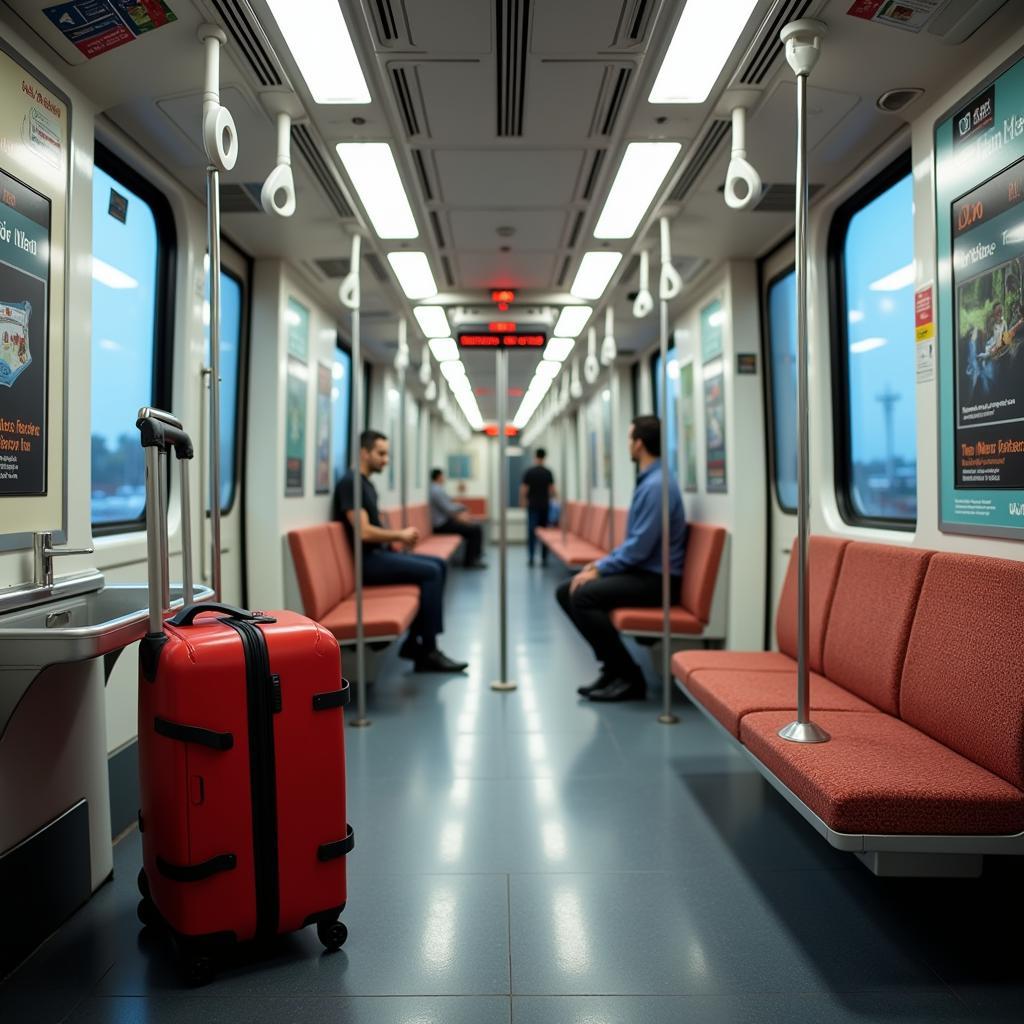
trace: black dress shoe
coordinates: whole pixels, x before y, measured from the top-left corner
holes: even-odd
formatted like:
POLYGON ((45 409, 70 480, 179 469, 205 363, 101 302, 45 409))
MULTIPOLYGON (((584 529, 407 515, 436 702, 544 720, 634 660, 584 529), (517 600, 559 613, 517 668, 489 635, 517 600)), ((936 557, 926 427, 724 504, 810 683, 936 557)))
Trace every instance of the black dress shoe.
POLYGON ((614 681, 615 677, 604 673, 596 680, 590 684, 578 687, 576 692, 581 696, 585 697, 605 687, 610 683, 614 681))
POLYGON ((455 673, 464 671, 468 666, 468 662, 460 662, 449 658, 438 649, 420 657, 415 666, 415 671, 425 673, 455 673))
POLYGON ((487 563, 481 560, 476 561, 468 564, 464 568, 471 569, 480 569, 482 570, 487 568, 487 563))
POLYGON ((646 699, 646 683, 631 681, 620 678, 616 678, 603 687, 592 692, 588 695, 588 699, 594 702, 617 702, 646 699))

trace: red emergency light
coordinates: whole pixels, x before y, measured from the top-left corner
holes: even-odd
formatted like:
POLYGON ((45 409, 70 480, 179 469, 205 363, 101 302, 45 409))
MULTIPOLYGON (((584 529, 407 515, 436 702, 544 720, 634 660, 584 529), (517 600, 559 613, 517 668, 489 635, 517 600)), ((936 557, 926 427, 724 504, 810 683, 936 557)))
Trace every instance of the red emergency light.
MULTIPOLYGON (((487 436, 494 437, 498 437, 499 433, 497 424, 487 424, 484 428, 484 432, 487 436)), ((510 424, 506 424, 505 433, 507 437, 515 437, 518 433, 518 429, 514 426, 510 424)))
POLYGON ((494 303, 512 303, 515 299, 515 291, 510 289, 496 289, 491 291, 491 298, 494 303))
POLYGON ((501 334, 512 333, 516 331, 516 322, 507 322, 497 321, 488 324, 488 332, 501 334))

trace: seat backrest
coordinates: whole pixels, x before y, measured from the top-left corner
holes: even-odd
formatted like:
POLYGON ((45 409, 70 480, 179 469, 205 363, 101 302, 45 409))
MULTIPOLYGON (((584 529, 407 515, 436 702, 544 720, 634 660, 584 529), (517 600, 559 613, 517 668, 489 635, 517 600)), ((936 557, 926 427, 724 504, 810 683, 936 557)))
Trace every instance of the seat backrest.
POLYGON ((386 529, 398 529, 402 527, 401 508, 384 508, 380 510, 381 521, 386 529))
MULTIPOLYGON (((821 672, 822 667, 825 630, 841 563, 848 541, 834 537, 812 536, 809 542, 809 601, 810 609, 809 666, 812 671, 821 672)), ((776 634, 779 650, 793 658, 797 658, 797 547, 795 541, 777 611, 776 634)))
POLYGON ((853 541, 848 545, 843 556, 826 627, 822 667, 825 675, 832 681, 891 715, 898 715, 900 680, 917 602, 932 552, 927 550, 853 541))
POLYGON ((689 523, 688 528, 681 591, 681 605, 706 625, 709 621, 712 602, 726 537, 726 531, 723 527, 702 523, 689 523))
POLYGON ((620 508, 614 509, 614 545, 617 547, 625 541, 627 533, 628 509, 620 508))
POLYGON ((1017 787, 1024 790, 1024 651, 1020 639, 1021 608, 1024 597, 1024 566, 1022 562, 951 553, 936 553, 930 560, 914 618, 900 686, 900 716, 911 725, 1017 787))
POLYGON ((608 506, 592 505, 588 507, 588 516, 587 523, 584 533, 584 538, 591 544, 603 550, 607 550, 609 545, 608 526, 610 510, 608 506))
POLYGON ((582 503, 577 501, 566 502, 566 525, 568 532, 578 535, 582 535, 583 519, 586 506, 582 503))
POLYGON ((487 499, 484 497, 470 497, 460 497, 455 500, 464 505, 468 514, 475 516, 487 516, 487 499))
POLYGON ((289 546, 292 556, 305 614, 314 619, 319 619, 343 600, 347 596, 341 558, 342 527, 340 523, 332 522, 290 531, 288 535, 289 546))

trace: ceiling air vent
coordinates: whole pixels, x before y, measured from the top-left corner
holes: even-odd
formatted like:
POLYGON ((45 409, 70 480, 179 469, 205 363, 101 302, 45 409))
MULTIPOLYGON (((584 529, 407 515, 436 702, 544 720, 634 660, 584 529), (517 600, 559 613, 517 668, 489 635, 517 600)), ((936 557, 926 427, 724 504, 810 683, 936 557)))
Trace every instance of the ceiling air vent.
POLYGON ((420 114, 420 109, 413 85, 410 81, 409 69, 402 67, 392 68, 391 75, 392 82, 404 126, 409 137, 415 137, 423 134, 422 120, 420 114))
POLYGON ((425 199, 429 202, 434 199, 434 192, 430 182, 430 178, 427 170, 426 159, 422 150, 416 149, 413 153, 414 164, 419 178, 425 199))
MULTIPOLYGON (((752 209, 757 212, 777 212, 794 213, 795 209, 796 191, 795 183, 773 183, 764 185, 761 198, 752 209)), ((808 188, 809 198, 813 198, 823 188, 821 184, 811 183, 808 188)), ((721 185, 718 191, 723 191, 725 185, 721 185)))
POLYGON ((584 218, 584 211, 577 212, 568 240, 567 247, 573 248, 578 241, 584 218))
POLYGON ((882 94, 876 101, 876 105, 880 110, 890 113, 900 112, 923 94, 924 90, 920 88, 912 87, 892 89, 882 94))
POLYGON ((453 275, 450 261, 448 256, 442 256, 441 261, 443 274, 448 287, 451 288, 455 288, 455 281, 453 275))
POLYGON ((654 3, 649 0, 626 0, 623 7, 616 39, 620 46, 629 45, 636 45, 642 42, 647 32, 654 3))
POLYGON ((332 173, 331 169, 322 156, 314 138, 307 125, 292 126, 292 141, 305 160, 312 174, 320 185, 332 206, 342 219, 352 219, 354 214, 332 173))
POLYGON ((259 84, 264 87, 280 87, 283 83, 280 66, 274 57, 261 27, 254 21, 248 4, 242 0, 211 0, 212 6, 230 37, 251 68, 259 84))
POLYGON ((523 134, 525 99, 525 84, 529 29, 529 0, 496 0, 497 72, 497 91, 498 99, 497 122, 497 136, 502 137, 517 137, 523 134))
POLYGON ((557 280, 557 287, 564 287, 565 285, 569 270, 571 261, 571 255, 567 255, 564 260, 557 280))
POLYGON ((592 197, 598 176, 606 154, 606 150, 600 150, 595 153, 591 166, 583 191, 582 198, 588 200, 592 197))
POLYGON ((446 248, 445 240, 440 221, 437 211, 431 211, 429 216, 437 245, 442 249, 446 248))
POLYGON ((262 212, 261 197, 262 182, 253 183, 222 183, 220 189, 220 209, 223 214, 234 214, 262 212))
MULTIPOLYGON (((349 257, 329 258, 314 259, 313 263, 324 276, 332 280, 340 280, 347 276, 351 264, 349 257)), ((386 280, 386 276, 379 257, 373 253, 364 253, 362 260, 363 264, 370 269, 377 281, 383 284, 386 280)))
POLYGON ((389 0, 372 0, 370 6, 380 40, 385 46, 393 46, 400 38, 399 22, 396 17, 393 5, 389 0))
POLYGON ((746 55, 737 77, 738 84, 753 86, 763 84, 776 63, 784 55, 784 46, 780 39, 781 28, 788 23, 803 17, 811 5, 812 0, 786 0, 778 6, 773 15, 762 26, 746 55))
POLYGON ((683 201, 709 163, 723 139, 729 134, 730 126, 728 121, 714 121, 698 145, 694 149, 692 158, 686 164, 681 175, 669 197, 669 201, 677 203, 683 201))
POLYGON ((618 116, 621 111, 633 70, 626 67, 610 67, 606 71, 592 133, 608 136, 612 133, 618 116))

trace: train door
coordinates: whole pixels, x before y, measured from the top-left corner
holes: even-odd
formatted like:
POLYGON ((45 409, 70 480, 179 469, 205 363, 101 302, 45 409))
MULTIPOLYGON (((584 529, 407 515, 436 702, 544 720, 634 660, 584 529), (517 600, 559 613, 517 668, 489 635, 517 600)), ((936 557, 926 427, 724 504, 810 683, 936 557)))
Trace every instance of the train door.
POLYGON ((793 244, 787 242, 762 263, 761 298, 767 394, 766 399, 770 484, 768 491, 770 539, 767 605, 770 617, 766 627, 769 643, 774 644, 774 615, 797 530, 797 326, 796 287, 793 244))

